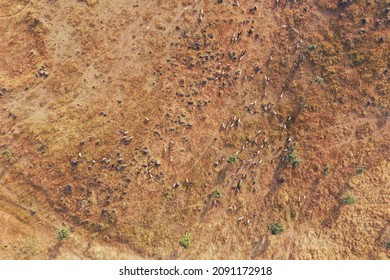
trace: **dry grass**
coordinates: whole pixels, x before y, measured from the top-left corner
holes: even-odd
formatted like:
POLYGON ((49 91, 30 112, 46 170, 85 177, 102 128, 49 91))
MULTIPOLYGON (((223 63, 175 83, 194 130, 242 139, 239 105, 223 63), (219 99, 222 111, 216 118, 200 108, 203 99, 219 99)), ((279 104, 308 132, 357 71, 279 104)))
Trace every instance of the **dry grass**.
POLYGON ((388 44, 381 42, 387 31, 386 3, 366 0, 341 7, 334 1, 301 2, 276 5, 268 1, 247 1, 237 8, 227 1, 220 5, 213 1, 156 1, 148 2, 118 0, 100 1, 49 1, 45 4, 26 1, 3 1, 0 7, 1 34, 0 115, 0 179, 1 211, 8 214, 8 222, 0 222, 6 229, 0 236, 0 245, 15 246, 20 249, 2 251, 0 258, 41 258, 96 259, 119 258, 196 259, 389 259, 389 251, 383 245, 388 232, 389 174, 388 71, 388 44), (55 230, 70 224, 71 235, 58 246, 55 230), (360 200, 349 207, 340 207, 340 201, 352 192, 360 200), (273 236, 267 227, 278 220, 284 227, 283 233, 273 236), (186 249, 179 244, 185 233, 191 233, 191 245, 186 249), (34 236, 34 242, 25 245, 20 231, 34 236), (331 166, 331 171, 324 176, 324 166, 331 166), (203 20, 198 20, 201 8, 204 12, 203 20), (216 189, 223 195, 216 198, 216 189), (256 5, 257 11, 249 12, 256 5))

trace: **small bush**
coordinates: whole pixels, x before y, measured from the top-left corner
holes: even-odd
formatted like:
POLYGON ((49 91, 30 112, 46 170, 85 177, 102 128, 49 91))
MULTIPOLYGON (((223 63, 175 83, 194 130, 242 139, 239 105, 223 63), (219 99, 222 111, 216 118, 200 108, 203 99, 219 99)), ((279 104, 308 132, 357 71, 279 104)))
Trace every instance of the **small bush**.
POLYGON ((295 157, 291 164, 292 164, 292 167, 295 168, 300 165, 301 161, 302 160, 298 157, 295 157))
POLYGON ((385 242, 385 247, 388 249, 390 249, 390 239, 385 242))
POLYGON ((308 46, 308 50, 310 51, 314 51, 316 49, 316 45, 311 44, 311 45, 308 46))
POLYGON ((5 158, 9 158, 13 155, 12 154, 11 150, 7 149, 6 149, 2 151, 2 156, 5 158))
POLYGON ((231 155, 227 161, 229 163, 233 163, 237 162, 237 156, 235 155, 231 155))
POLYGON ((355 203, 356 202, 356 198, 354 196, 350 195, 347 196, 342 199, 342 203, 345 205, 350 205, 355 203))
POLYGON ((326 176, 328 176, 331 168, 329 167, 331 166, 326 165, 328 166, 325 166, 323 170, 323 174, 326 176))
POLYGON ((221 192, 217 189, 216 189, 213 194, 214 197, 217 198, 221 198, 222 196, 221 192))
POLYGON ((271 224, 268 226, 268 228, 273 236, 274 235, 280 234, 284 231, 284 227, 280 223, 276 222, 271 224))
POLYGON ((317 84, 321 84, 324 83, 324 79, 322 77, 318 76, 316 76, 314 80, 317 84))
POLYGON ((63 228, 59 230, 57 230, 57 239, 61 241, 62 240, 69 236, 69 232, 70 233, 68 228, 63 228))
POLYGON ((364 173, 365 169, 365 167, 363 166, 359 166, 361 167, 358 167, 356 172, 357 174, 361 174, 364 173))
POLYGON ((290 151, 288 155, 288 160, 291 164, 293 168, 295 168, 300 165, 301 161, 301 160, 297 154, 296 151, 296 147, 295 145, 291 147, 290 146, 290 151))
POLYGON ((188 249, 192 240, 192 236, 190 234, 186 233, 185 236, 184 234, 180 240, 180 245, 184 247, 186 249, 188 249))

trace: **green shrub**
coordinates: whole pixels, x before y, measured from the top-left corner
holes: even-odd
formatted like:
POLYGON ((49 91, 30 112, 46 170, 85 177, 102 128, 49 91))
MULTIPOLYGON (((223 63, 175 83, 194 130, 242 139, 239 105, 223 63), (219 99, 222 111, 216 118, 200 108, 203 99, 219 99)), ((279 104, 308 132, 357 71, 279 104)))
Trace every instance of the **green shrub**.
POLYGON ((356 198, 355 197, 351 195, 348 195, 342 199, 342 203, 345 205, 350 205, 355 203, 356 202, 356 198))
POLYGON ((295 157, 291 164, 292 164, 292 167, 295 168, 300 165, 301 161, 302 160, 298 157, 295 157))
POLYGON ((186 249, 188 249, 192 240, 192 236, 190 234, 186 233, 185 236, 184 234, 180 240, 180 245, 184 247, 186 249))
POLYGON ((61 241, 62 240, 69 236, 69 232, 70 233, 68 228, 63 228, 59 230, 57 230, 57 239, 61 241))
POLYGON ((284 227, 280 223, 276 222, 271 224, 268 226, 268 228, 273 236, 274 235, 280 234, 284 231, 284 227))
POLYGON ((229 163, 233 163, 237 162, 237 155, 231 155, 227 161, 229 163))
POLYGON ((385 244, 386 248, 389 249, 390 249, 390 239, 386 241, 385 244))
POLYGON ((361 167, 358 167, 356 172, 357 174, 361 174, 364 173, 365 169, 365 167, 363 166, 359 166, 361 167))
POLYGON ((328 176, 331 168, 329 167, 331 166, 326 165, 328 166, 325 166, 323 170, 323 174, 326 176, 328 176))
POLYGON ((314 51, 316 49, 316 45, 312 44, 308 46, 308 50, 310 51, 314 51))
POLYGON ((221 198, 222 196, 221 192, 217 189, 216 189, 213 194, 214 197, 217 198, 221 198))
POLYGON ((321 84, 324 83, 324 79, 322 77, 318 76, 316 76, 314 80, 317 84, 321 84))
POLYGON ((296 146, 294 145, 295 146, 291 146, 290 149, 288 156, 288 160, 291 164, 293 168, 295 168, 300 165, 301 161, 301 160, 297 154, 296 151, 296 146))

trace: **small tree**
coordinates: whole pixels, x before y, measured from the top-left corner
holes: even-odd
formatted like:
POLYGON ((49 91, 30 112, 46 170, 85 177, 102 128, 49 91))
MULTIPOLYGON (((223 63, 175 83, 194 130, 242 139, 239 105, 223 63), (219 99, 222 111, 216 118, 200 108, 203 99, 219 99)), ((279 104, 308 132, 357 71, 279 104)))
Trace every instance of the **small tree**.
POLYGON ((227 161, 229 163, 235 163, 237 160, 237 156, 235 155, 231 155, 227 161))
POLYGON ((358 167, 356 172, 357 174, 361 174, 365 171, 365 167, 363 166, 359 166, 361 167, 358 167))
POLYGON ((188 249, 192 240, 192 236, 188 233, 184 234, 180 240, 180 245, 184 247, 186 249, 188 249))
POLYGON ((277 222, 273 223, 268 226, 268 228, 270 231, 272 235, 274 235, 281 234, 284 230, 284 229, 283 225, 277 222))
POLYGON ((70 235, 68 234, 70 233, 68 228, 63 228, 58 230, 57 231, 57 239, 61 241, 70 235))
POLYGON ((217 198, 221 198, 222 197, 222 193, 218 190, 220 189, 215 189, 214 193, 213 194, 214 197, 217 198))
POLYGON ((297 155, 296 150, 296 145, 293 145, 292 147, 291 145, 288 156, 288 160, 291 164, 293 168, 295 168, 300 165, 301 161, 300 157, 297 155))
POLYGON ((345 205, 350 205, 355 203, 356 202, 356 198, 355 197, 351 195, 348 195, 342 199, 342 203, 345 205))

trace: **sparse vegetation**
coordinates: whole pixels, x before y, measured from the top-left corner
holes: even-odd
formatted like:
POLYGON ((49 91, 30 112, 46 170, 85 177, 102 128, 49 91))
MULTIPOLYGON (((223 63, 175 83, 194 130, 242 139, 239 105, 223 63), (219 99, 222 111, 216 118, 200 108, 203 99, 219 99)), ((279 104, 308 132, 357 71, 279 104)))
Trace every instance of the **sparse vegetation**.
POLYGON ((296 157, 292 162, 292 167, 294 168, 300 165, 301 161, 302 160, 298 157, 296 157))
POLYGON ((188 249, 192 240, 192 238, 191 234, 187 233, 185 235, 184 234, 180 240, 180 245, 184 247, 186 249, 188 249))
POLYGON ((295 168, 300 165, 301 161, 300 157, 297 155, 296 150, 296 146, 294 145, 290 147, 290 150, 288 156, 288 160, 291 164, 293 168, 295 168))
POLYGON ((385 247, 388 249, 390 249, 390 239, 388 239, 385 243, 385 247))
POLYGON ((1 153, 4 158, 10 158, 12 155, 12 151, 8 149, 6 149, 1 152, 3 153, 1 153))
POLYGON ((356 172, 358 175, 364 173, 365 169, 365 167, 363 166, 359 166, 361 167, 358 167, 356 172))
POLYGON ((316 76, 314 80, 317 84, 323 84, 324 83, 324 79, 322 77, 318 76, 316 76))
POLYGON ((284 230, 284 229, 283 225, 277 222, 273 223, 268 226, 268 228, 270 231, 272 235, 274 235, 281 234, 284 230))
POLYGON ((287 258, 352 259, 390 256, 390 235, 385 185, 390 168, 386 141, 390 136, 389 124, 388 41, 388 1, 356 1, 356 5, 339 7, 351 0, 321 0, 312 5, 284 3, 261 5, 260 1, 213 1, 161 1, 157 6, 146 0, 131 9, 125 1, 82 0, 66 2, 61 9, 56 9, 55 1, 17 1, 5 0, 1 2, 2 65, 0 91, 2 122, 0 132, 0 194, 4 197, 0 209, 8 219, 0 219, 0 225, 10 229, 2 232, 3 245, 2 258, 66 259, 78 257, 94 259, 117 258, 207 258, 219 257, 248 259, 287 258), (29 235, 36 245, 36 254, 15 254, 27 250, 29 235), (369 226, 347 231, 350 225, 373 225, 376 232, 369 226), (61 10, 66 11, 66 27, 62 26, 61 10), (55 60, 52 47, 63 42, 67 47, 55 48, 55 60), (338 239, 325 250, 323 244, 338 239), (303 242, 296 242, 296 235, 301 236, 303 242), (352 213, 366 208, 375 210, 352 213), (324 242, 310 242, 318 238, 324 242))
POLYGON ((342 204, 346 205, 350 205, 355 203, 356 202, 356 198, 355 197, 351 195, 348 195, 342 199, 342 204))
POLYGON ((302 108, 308 108, 311 106, 309 104, 302 101, 302 102, 299 103, 299 107, 302 108))
POLYGON ((227 161, 229 163, 236 163, 237 161, 237 155, 231 155, 227 161))
POLYGON ((328 176, 330 172, 331 169, 330 166, 326 165, 323 170, 323 174, 326 176, 328 176))
POLYGON ((216 189, 213 194, 214 197, 217 198, 221 198, 222 196, 221 192, 217 189, 216 189))
POLYGON ((57 231, 57 239, 61 241, 65 239, 65 238, 69 236, 70 233, 68 228, 63 228, 58 230, 57 231))

